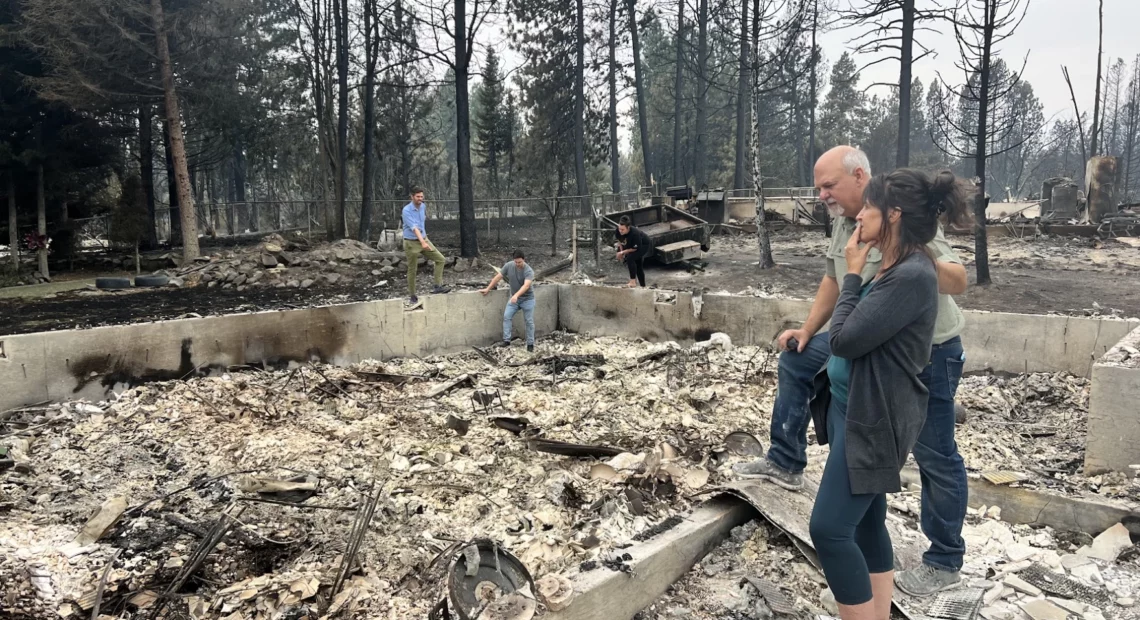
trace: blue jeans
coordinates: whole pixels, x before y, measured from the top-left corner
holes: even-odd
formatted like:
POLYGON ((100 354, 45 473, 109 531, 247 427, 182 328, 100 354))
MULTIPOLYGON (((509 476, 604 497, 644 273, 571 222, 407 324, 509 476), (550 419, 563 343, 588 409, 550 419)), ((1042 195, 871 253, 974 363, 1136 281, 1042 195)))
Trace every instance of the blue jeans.
POLYGON ((886 493, 852 495, 845 446, 846 402, 832 398, 827 421, 830 451, 810 518, 809 532, 828 583, 838 603, 845 605, 859 605, 873 599, 870 575, 890 572, 894 566, 892 542, 886 524, 887 504, 886 493))
POLYGON ((965 545, 961 534, 967 509, 968 485, 966 470, 955 441, 955 422, 954 399, 964 367, 964 353, 960 338, 955 338, 933 347, 930 362, 920 375, 920 380, 929 388, 929 401, 925 423, 912 452, 919 467, 922 486, 921 503, 921 529, 932 544, 924 555, 924 563, 946 570, 956 571, 962 568, 965 545))
POLYGON ((826 364, 830 356, 829 337, 827 332, 823 332, 810 339, 803 352, 784 352, 780 354, 778 364, 778 387, 770 430, 771 446, 768 452, 768 460, 783 469, 797 474, 806 468, 807 426, 811 419, 809 405, 814 389, 813 378, 826 364))
MULTIPOLYGON (((968 492, 965 468, 954 439, 955 425, 954 398, 964 365, 962 344, 958 337, 932 348, 931 361, 919 377, 930 391, 927 418, 913 451, 922 481, 921 529, 932 543, 923 561, 938 568, 957 571, 962 566, 965 547, 961 534, 967 503, 968 492)), ((771 445, 767 458, 774 464, 793 473, 801 473, 806 465, 806 429, 811 417, 808 405, 814 389, 813 378, 825 365, 830 354, 828 334, 824 331, 812 338, 803 353, 785 352, 780 355, 778 369, 778 389, 770 429, 771 445)))
POLYGON ((526 341, 527 345, 534 345, 535 333, 534 313, 536 302, 536 298, 532 297, 529 299, 522 299, 517 304, 508 302, 504 312, 503 323, 503 342, 509 342, 512 338, 512 322, 515 315, 520 309, 523 311, 526 331, 526 341))

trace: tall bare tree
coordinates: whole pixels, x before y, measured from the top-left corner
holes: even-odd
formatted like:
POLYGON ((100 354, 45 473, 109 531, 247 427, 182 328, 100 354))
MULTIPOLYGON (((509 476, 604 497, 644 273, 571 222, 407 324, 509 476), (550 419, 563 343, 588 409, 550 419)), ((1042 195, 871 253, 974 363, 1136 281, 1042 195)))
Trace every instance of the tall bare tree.
POLYGON ((710 84, 708 76, 709 52, 708 32, 709 12, 708 0, 698 0, 697 27, 698 31, 697 60, 696 123, 695 133, 694 160, 694 174, 696 185, 700 187, 707 184, 708 108, 708 97, 710 84))
POLYGON ((445 66, 453 72, 455 79, 456 165, 457 170, 460 232, 460 255, 465 258, 473 258, 479 255, 474 202, 474 176, 471 153, 471 113, 469 83, 471 75, 471 63, 479 33, 487 25, 489 18, 499 12, 501 0, 484 0, 473 2, 469 13, 466 0, 419 0, 422 9, 415 14, 415 22, 426 30, 425 35, 410 37, 406 39, 422 56, 445 66))
POLYGON ((677 185, 684 182, 681 153, 683 77, 684 65, 684 31, 685 27, 684 12, 686 0, 678 0, 677 20, 675 37, 676 55, 674 90, 673 141, 672 155, 673 159, 673 169, 672 184, 677 185))
POLYGON ((741 0, 741 12, 740 39, 736 120, 735 149, 734 189, 744 189, 746 181, 745 177, 746 147, 746 127, 750 123, 751 102, 749 96, 749 88, 751 84, 749 42, 749 30, 748 11, 751 0, 741 0))
MULTIPOLYGON (((1024 18, 1029 0, 960 0, 952 15, 961 58, 955 63, 963 75, 963 84, 957 88, 944 83, 948 92, 960 101, 967 113, 954 120, 944 99, 938 124, 952 155, 974 160, 977 191, 975 202, 975 246, 977 285, 989 285, 992 281, 989 269, 986 209, 989 200, 986 193, 987 167, 988 159, 998 154, 989 149, 990 144, 1002 142, 1009 133, 1018 128, 1013 123, 995 127, 992 116, 992 109, 1013 92, 1020 81, 1022 71, 1006 71, 1002 79, 994 80, 991 74, 999 45, 1011 37, 1024 18)), ((1023 134, 1027 140, 1034 132, 1024 130, 1023 134)), ((1007 145, 1006 150, 1018 147, 1021 143, 1007 145)))
POLYGON ((1103 0, 1098 1, 1098 46, 1094 104, 1091 134, 1091 142, 1089 153, 1091 157, 1095 157, 1099 154, 1098 145, 1100 135, 1102 131, 1101 122, 1101 93, 1103 58, 1103 19, 1104 15, 1103 6, 1103 0))
POLYGON ((924 22, 943 17, 943 11, 936 9, 916 9, 916 0, 860 0, 840 13, 840 17, 851 26, 869 28, 848 42, 854 44, 852 54, 870 56, 874 58, 859 70, 884 62, 899 61, 899 80, 891 85, 898 93, 898 131, 896 157, 896 167, 909 166, 910 151, 913 69, 914 63, 929 55, 933 52, 916 40, 916 31, 931 30, 924 22))
POLYGON ((643 184, 647 186, 651 184, 651 179, 653 162, 648 123, 648 113, 646 97, 646 89, 640 41, 638 14, 635 0, 626 0, 632 46, 635 89, 638 112, 638 122, 643 160, 643 184))
POLYGON ((616 56, 618 37, 617 22, 618 24, 619 0, 609 0, 608 13, 609 19, 608 54, 608 71, 607 76, 609 95, 609 108, 608 115, 610 150, 611 184, 611 191, 616 194, 620 192, 620 166, 618 136, 617 102, 618 98, 617 80, 618 66, 616 56))
POLYGON ((574 100, 575 110, 575 127, 574 134, 576 191, 581 200, 586 201, 585 197, 588 193, 585 156, 585 55, 586 41, 584 0, 576 0, 576 41, 575 96, 574 100))

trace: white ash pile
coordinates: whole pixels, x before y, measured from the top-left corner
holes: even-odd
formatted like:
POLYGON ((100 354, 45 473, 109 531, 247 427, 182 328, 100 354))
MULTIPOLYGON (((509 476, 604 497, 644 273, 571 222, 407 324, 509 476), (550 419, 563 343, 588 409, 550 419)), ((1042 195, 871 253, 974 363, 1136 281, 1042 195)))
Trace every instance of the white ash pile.
POLYGON ((492 539, 520 558, 536 579, 551 574, 570 578, 592 560, 603 571, 614 548, 693 506, 692 492, 723 482, 724 438, 733 429, 766 427, 773 391, 775 358, 755 347, 712 346, 688 351, 672 346, 561 336, 542 342, 536 359, 509 348, 496 366, 478 354, 361 364, 351 368, 305 366, 278 372, 251 370, 138 387, 106 406, 72 403, 20 411, 4 420, 12 466, 0 472, 0 616, 36 618, 87 617, 98 599, 101 613, 113 618, 146 618, 159 607, 182 618, 314 618, 332 608, 369 618, 424 618, 437 600, 439 579, 429 568, 456 540, 492 539), (377 501, 365 528, 357 518, 372 499, 377 501), (332 592, 345 557, 350 557, 342 587, 332 592), (605 453, 604 461, 560 456, 605 453), (366 532, 358 548, 349 534, 366 532), (103 597, 96 591, 106 570, 103 597))
POLYGON ((1033 373, 1019 376, 972 375, 961 379, 956 400, 970 411, 965 433, 960 426, 957 436, 959 449, 969 470, 982 474, 990 472, 1007 472, 1020 481, 1013 484, 1079 496, 1101 496, 1125 502, 1135 509, 1140 507, 1140 477, 1119 472, 1090 477, 1083 474, 1088 414, 1090 380, 1065 373, 1033 373))

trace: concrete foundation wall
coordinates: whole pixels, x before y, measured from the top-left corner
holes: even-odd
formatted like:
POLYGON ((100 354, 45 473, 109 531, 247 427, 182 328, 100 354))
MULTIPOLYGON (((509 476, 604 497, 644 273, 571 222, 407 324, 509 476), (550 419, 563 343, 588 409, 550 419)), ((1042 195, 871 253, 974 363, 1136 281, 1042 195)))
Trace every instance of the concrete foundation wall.
MULTIPOLYGON (((475 292, 425 297, 423 310, 404 312, 401 299, 314 308, 0 337, 0 411, 27 404, 81 398, 99 400, 130 385, 151 381, 175 380, 197 372, 216 372, 235 365, 279 366, 316 361, 347 365, 363 360, 450 353, 499 341, 507 291, 498 291, 486 298, 475 292)), ((1139 323, 1119 320, 977 312, 967 312, 967 325, 963 335, 968 370, 1065 372, 1092 377, 1087 467, 1090 471, 1121 470, 1140 462, 1140 369, 1094 362, 1128 335, 1127 347, 1140 345, 1139 323)), ((542 335, 558 328, 593 335, 689 343, 723 331, 741 346, 771 343, 781 330, 801 324, 811 307, 808 301, 706 295, 695 304, 692 293, 551 284, 537 288, 536 331, 542 335)), ((523 335, 522 314, 515 317, 515 336, 523 335)))
MULTIPOLYGON (((810 301, 728 296, 704 296, 700 314, 695 317, 692 293, 678 292, 673 303, 658 303, 660 293, 649 290, 629 290, 601 287, 573 286, 559 298, 559 325, 571 331, 601 335, 652 340, 674 339, 680 341, 700 340, 717 331, 727 333, 736 344, 753 345, 770 343, 782 329, 800 326, 810 308, 810 301)), ((1138 325, 1135 321, 966 311, 966 329, 962 335, 967 357, 967 371, 986 370, 1013 373, 1030 372, 1068 372, 1087 377, 1094 361, 1138 325)))
MULTIPOLYGON (((348 364, 363 360, 450 353, 501 340, 502 312, 509 294, 502 289, 486 297, 476 293, 424 297, 423 310, 405 312, 400 299, 306 309, 192 319, 1 337, 0 376, 0 411, 32 403, 80 398, 100 400, 116 389, 146 381, 179 379, 197 370, 214 371, 236 365, 283 365, 313 361, 348 364)), ((543 335, 557 328, 558 286, 537 286, 536 332, 543 335)), ((518 313, 514 323, 514 335, 524 335, 523 315, 518 313)))
POLYGON ((1140 361, 1132 359, 1122 364, 1108 360, 1126 358, 1121 354, 1125 347, 1135 350, 1140 347, 1140 327, 1132 332, 1111 350, 1109 354, 1092 368, 1085 466, 1086 474, 1093 475, 1113 470, 1131 473, 1129 465, 1140 465, 1140 405, 1140 361))

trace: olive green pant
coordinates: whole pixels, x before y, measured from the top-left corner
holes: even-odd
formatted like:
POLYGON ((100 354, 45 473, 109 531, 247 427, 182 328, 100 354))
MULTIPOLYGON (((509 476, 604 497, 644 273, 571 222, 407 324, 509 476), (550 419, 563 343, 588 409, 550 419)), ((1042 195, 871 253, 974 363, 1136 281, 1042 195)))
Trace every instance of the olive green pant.
POLYGON ((409 296, 416 297, 416 278, 418 267, 418 258, 422 255, 427 260, 434 262, 434 282, 438 286, 443 284, 443 279, 445 260, 444 256, 429 242, 427 250, 423 248, 418 240, 410 240, 404 239, 404 249, 408 265, 407 270, 407 277, 409 296))

